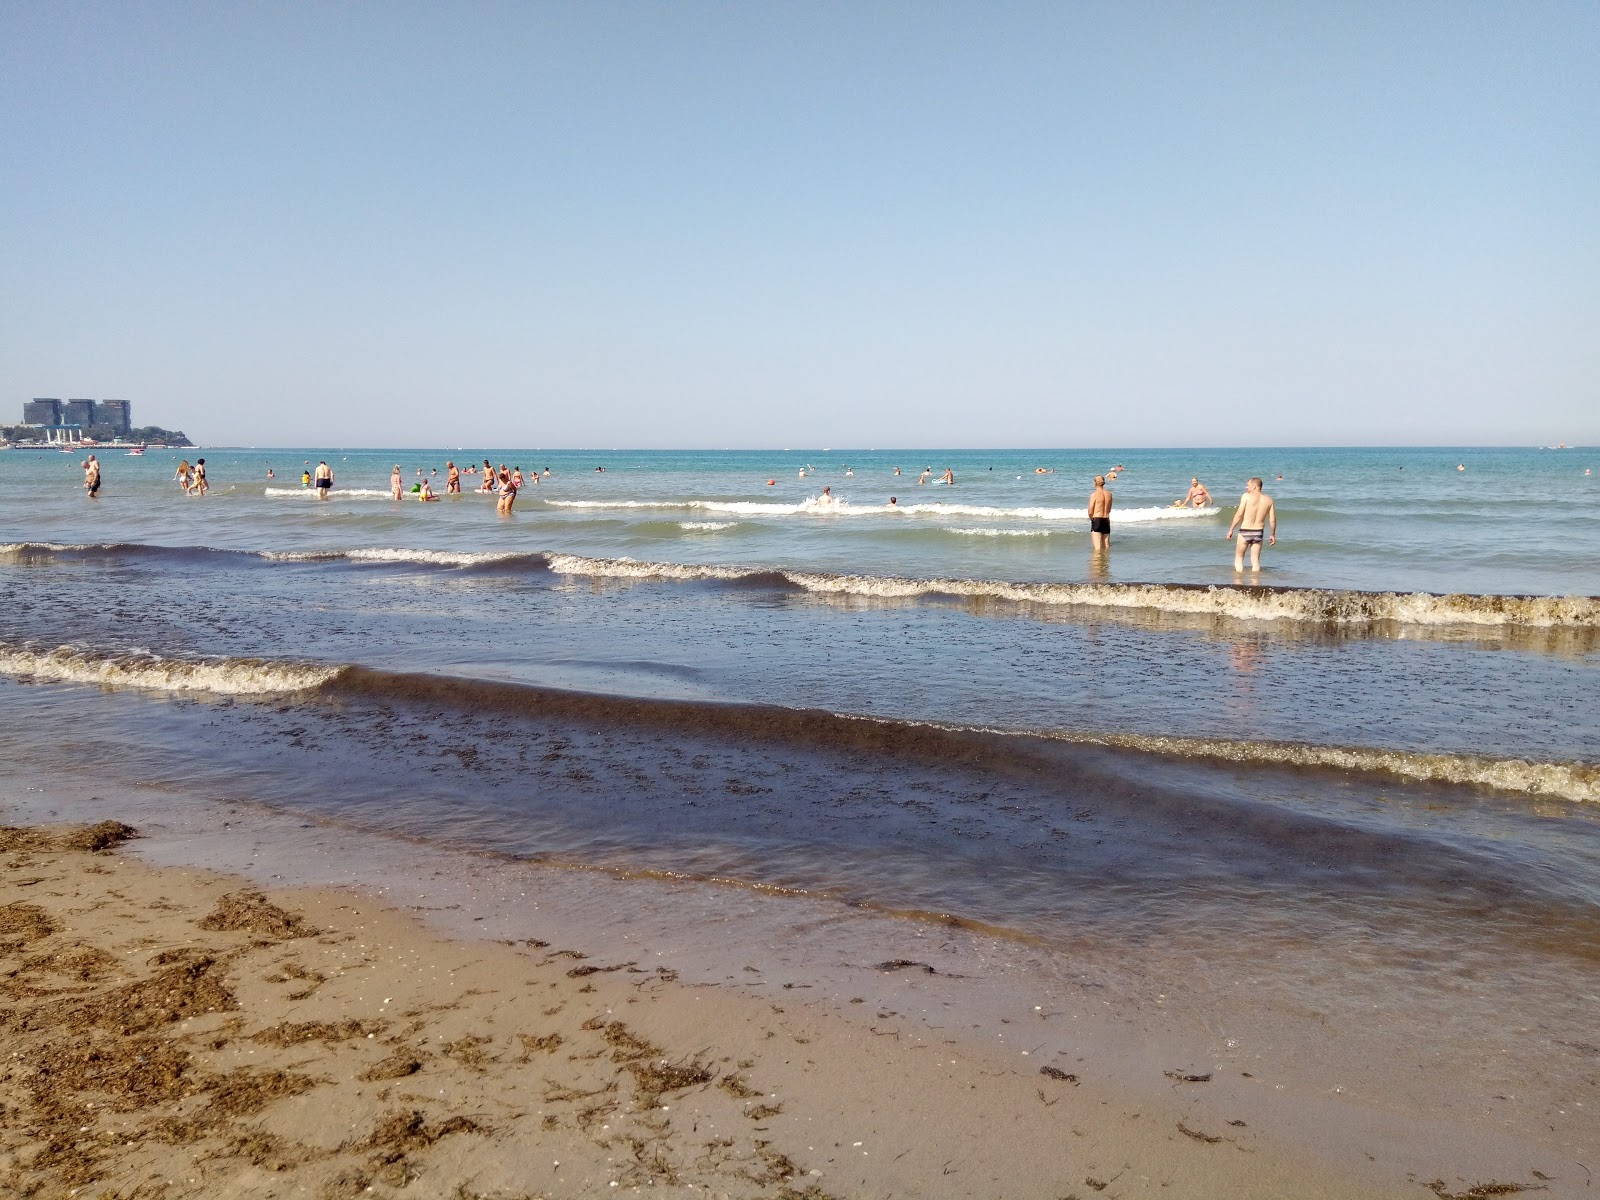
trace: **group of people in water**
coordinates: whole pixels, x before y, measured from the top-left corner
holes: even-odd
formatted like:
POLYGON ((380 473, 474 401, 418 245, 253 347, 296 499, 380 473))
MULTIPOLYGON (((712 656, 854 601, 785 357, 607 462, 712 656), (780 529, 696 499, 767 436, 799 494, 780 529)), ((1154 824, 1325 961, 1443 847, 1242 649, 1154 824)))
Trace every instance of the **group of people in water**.
MULTIPOLYGON (((1265 492, 1261 477, 1251 478, 1224 537, 1235 541, 1235 571, 1243 571, 1247 554, 1251 571, 1259 571, 1262 547, 1276 544, 1276 516, 1274 498, 1265 492)), ((520 466, 494 465, 487 457, 480 468, 472 463, 461 469, 452 461, 446 463, 444 494, 461 494, 464 476, 479 476, 478 492, 497 495, 497 511, 503 514, 511 513, 518 492, 552 475, 550 468, 524 475, 520 466)), ((1093 555, 1102 556, 1109 550, 1114 497, 1107 485, 1128 469, 1120 463, 1095 478, 1086 509, 1093 555)), ((205 459, 200 457, 192 466, 185 458, 175 471, 174 480, 190 496, 205 496, 209 490, 205 459)), ((319 500, 328 500, 333 487, 334 471, 324 459, 312 470, 308 459, 301 477, 302 486, 315 489, 319 500)), ((1177 509, 1203 509, 1216 506, 1212 495, 1198 477, 1192 477, 1188 491, 1170 505, 1177 509)), ((431 485, 439 470, 433 467, 426 475, 420 467, 409 493, 424 502, 441 499, 431 485)), ((84 489, 90 498, 97 498, 101 485, 101 466, 92 452, 83 463, 84 489)), ((389 480, 392 498, 398 502, 407 494, 401 465, 395 463, 389 480)), ((814 503, 824 509, 839 502, 826 485, 814 503)), ((956 482, 952 468, 947 468, 939 482, 953 486, 956 482)), ((917 482, 924 485, 933 475, 931 466, 924 469, 917 482)), ((890 496, 886 508, 899 509, 897 496, 890 496)), ((1035 474, 1054 474, 1053 468, 1037 467, 1035 474)), ((266 478, 273 479, 276 473, 269 467, 266 478)), ((776 486, 776 479, 768 479, 767 486, 776 486)), ((901 476, 900 467, 894 467, 894 476, 901 476)), ((800 470, 803 478, 809 468, 800 470)))
POLYGON ((199 457, 192 466, 187 459, 182 460, 175 472, 174 480, 185 493, 191 496, 204 496, 210 492, 205 459, 199 457))

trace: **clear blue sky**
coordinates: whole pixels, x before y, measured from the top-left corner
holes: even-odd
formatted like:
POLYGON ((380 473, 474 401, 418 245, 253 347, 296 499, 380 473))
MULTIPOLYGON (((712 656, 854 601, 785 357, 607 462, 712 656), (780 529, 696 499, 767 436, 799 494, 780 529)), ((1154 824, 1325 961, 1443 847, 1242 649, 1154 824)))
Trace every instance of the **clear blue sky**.
POLYGON ((0 422, 33 396, 130 398, 137 419, 183 428, 206 443, 603 446, 1128 445, 1600 442, 1600 4, 1576 3, 1159 4, 581 3, 78 3, 0 2, 0 422))

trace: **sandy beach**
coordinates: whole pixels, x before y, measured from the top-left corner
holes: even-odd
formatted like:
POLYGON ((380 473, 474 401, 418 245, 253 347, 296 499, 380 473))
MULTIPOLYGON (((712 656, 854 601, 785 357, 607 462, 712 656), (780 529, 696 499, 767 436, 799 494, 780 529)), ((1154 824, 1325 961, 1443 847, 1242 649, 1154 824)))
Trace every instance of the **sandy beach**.
MULTIPOLYGON (((534 936, 479 941, 442 936, 412 914, 350 889, 259 889, 236 875, 139 862, 132 828, 110 820, 96 825, 0 830, 0 1025, 8 1052, 0 1066, 0 1192, 24 1197, 354 1196, 557 1197, 655 1193, 742 1197, 1440 1196, 1479 1197, 1539 1186, 1553 1194, 1581 1194, 1537 1171, 1519 1181, 1393 1173, 1391 1163, 1344 1164, 1263 1134, 1257 1123, 1203 1098, 1225 1081, 1178 1070, 1140 1095, 1071 1070, 1073 1063, 996 1054, 860 998, 854 1012, 833 1012, 790 984, 784 1002, 679 980, 672 969, 602 958, 534 936)), ((925 971, 923 963, 885 962, 886 977, 925 971)))

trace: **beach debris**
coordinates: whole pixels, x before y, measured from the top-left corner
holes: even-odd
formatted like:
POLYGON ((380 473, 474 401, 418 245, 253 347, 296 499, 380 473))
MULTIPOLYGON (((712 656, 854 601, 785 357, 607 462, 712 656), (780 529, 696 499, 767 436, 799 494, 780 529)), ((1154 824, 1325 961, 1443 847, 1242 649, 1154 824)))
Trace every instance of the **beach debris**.
POLYGON ((220 895, 212 912, 198 923, 199 928, 212 931, 245 932, 283 940, 317 936, 321 931, 307 925, 301 916, 293 914, 270 903, 264 894, 256 891, 242 891, 220 895))
POLYGON ((1181 1121, 1176 1124, 1179 1132, 1194 1140, 1209 1144, 1216 1144, 1225 1140, 1222 1136, 1211 1135, 1190 1128, 1181 1121))
POLYGON ((527 1053, 552 1053, 566 1041, 561 1033, 556 1032, 541 1036, 526 1034, 517 1034, 518 1038, 527 1053))
POLYGON ((1163 1073, 1166 1077, 1182 1083, 1203 1083, 1212 1081, 1212 1074, 1208 1072, 1201 1074, 1188 1073, 1177 1070, 1168 1070, 1163 1073))
POLYGON ((402 1049, 394 1052, 380 1060, 358 1075, 358 1079, 365 1082, 376 1082, 403 1078, 413 1074, 420 1070, 423 1064, 419 1057, 412 1053, 402 1049))
POLYGON ((1046 1065, 1039 1068, 1039 1073, 1053 1079, 1071 1083, 1076 1086, 1080 1083, 1077 1074, 1069 1073, 1051 1065, 1046 1065))
POLYGON ((58 831, 43 829, 0 826, 0 851, 76 851, 99 852, 111 849, 126 841, 141 836, 136 829, 121 822, 107 820, 91 825, 69 827, 58 831))
POLYGON ((874 965, 874 969, 884 972, 893 972, 913 968, 920 968, 925 974, 938 974, 937 970, 929 964, 920 961, 905 959, 892 959, 874 965))
POLYGON ((389 1024, 383 1021, 367 1022, 348 1019, 340 1022, 326 1022, 316 1021, 295 1023, 285 1022, 259 1031, 251 1036, 250 1040, 260 1044, 282 1047, 295 1045, 314 1040, 329 1043, 382 1033, 389 1024))
POLYGON ((1443 1180, 1435 1180, 1424 1185, 1441 1200, 1489 1200, 1493 1197, 1509 1195, 1535 1190, 1544 1190, 1542 1186, 1531 1187, 1513 1182, 1493 1181, 1473 1185, 1459 1192, 1451 1192, 1443 1180))
POLYGON ((13 953, 28 943, 50 937, 56 930, 56 926, 44 909, 36 905, 20 902, 14 902, 0 907, 0 952, 13 953))
POLYGON ((736 1073, 730 1073, 721 1079, 718 1086, 725 1092, 739 1099, 752 1099, 763 1095, 759 1090, 751 1087, 736 1073))

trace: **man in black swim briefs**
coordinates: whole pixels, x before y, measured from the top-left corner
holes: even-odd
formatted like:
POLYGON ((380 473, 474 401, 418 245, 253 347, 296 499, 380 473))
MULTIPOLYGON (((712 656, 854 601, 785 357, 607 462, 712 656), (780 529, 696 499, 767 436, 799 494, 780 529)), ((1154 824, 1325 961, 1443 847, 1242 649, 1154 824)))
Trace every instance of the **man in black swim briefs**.
POLYGON ((1092 549, 1096 552, 1108 549, 1110 541, 1110 517, 1114 498, 1112 493, 1105 488, 1106 480, 1104 476, 1096 476, 1094 480, 1095 487, 1089 499, 1087 512, 1089 518, 1092 549))

